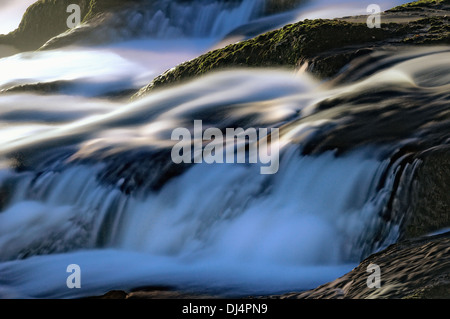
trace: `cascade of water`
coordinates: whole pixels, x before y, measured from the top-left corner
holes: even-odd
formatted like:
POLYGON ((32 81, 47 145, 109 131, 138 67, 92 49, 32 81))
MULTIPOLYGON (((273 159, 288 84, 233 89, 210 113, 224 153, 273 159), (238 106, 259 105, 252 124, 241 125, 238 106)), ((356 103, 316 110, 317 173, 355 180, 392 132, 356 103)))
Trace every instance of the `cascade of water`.
MULTIPOLYGON (((140 258, 154 264, 142 278, 156 285, 160 269, 170 265, 166 273, 180 280, 181 286, 192 287, 198 284, 195 273, 207 267, 215 284, 203 283, 201 289, 219 289, 238 294, 243 291, 268 291, 268 283, 278 277, 285 281, 284 267, 291 269, 292 281, 309 288, 311 278, 302 277, 313 267, 319 267, 314 282, 356 262, 371 249, 370 236, 384 224, 379 214, 389 197, 392 182, 387 182, 385 189, 376 188, 388 164, 367 157, 362 150, 337 159, 331 152, 317 157, 301 156, 297 147, 291 147, 282 156, 281 171, 274 177, 259 174, 257 167, 241 165, 197 165, 178 178, 169 182, 158 192, 153 192, 143 199, 123 194, 112 186, 100 185, 95 178, 98 168, 94 166, 74 166, 58 171, 49 171, 40 175, 11 173, 4 176, 15 188, 9 206, 0 216, 0 257, 3 262, 0 272, 12 271, 8 265, 27 263, 49 258, 62 258, 69 262, 73 251, 114 249, 119 251, 116 258, 128 253, 138 254, 130 260, 141 264, 140 258), (233 287, 227 286, 222 275, 241 264, 247 265, 233 275, 233 287), (264 281, 247 279, 249 268, 255 273, 253 279, 265 276, 268 268, 275 272, 271 279, 264 281), (56 257, 63 252, 65 257, 56 257)), ((84 269, 84 273, 97 272, 104 266, 110 270, 101 276, 104 282, 114 286, 114 274, 121 274, 122 263, 115 260, 109 266, 102 260, 104 253, 99 253, 98 268, 84 269)), ((45 286, 32 292, 33 296, 65 293, 66 289, 57 282, 51 282, 60 288, 50 293, 45 286)), ((23 289, 28 293, 37 286, 32 279, 23 289)), ((136 274, 130 273, 126 276, 128 282, 138 281, 136 274)), ((5 276, 0 281, 0 285, 9 286, 5 276)), ((46 274, 47 281, 51 281, 51 274, 46 274)), ((84 294, 97 291, 84 290, 84 294)))
POLYGON ((119 32, 121 35, 129 37, 138 36, 152 37, 160 39, 173 38, 201 38, 208 37, 219 38, 236 28, 247 23, 263 14, 264 5, 264 1, 254 0, 247 0, 231 2, 227 1, 216 0, 207 2, 203 1, 178 2, 176 1, 156 1, 144 7, 131 8, 120 13, 115 16, 108 26, 109 32, 119 32))
MULTIPOLYGON (((225 72, 155 94, 127 105, 84 98, 68 100, 65 96, 39 97, 21 94, 0 97, 0 112, 0 295, 40 297, 74 297, 100 294, 109 290, 157 284, 233 295, 283 292, 292 289, 308 289, 342 275, 368 254, 396 240, 401 217, 386 218, 388 209, 400 216, 402 207, 398 201, 410 184, 417 162, 405 163, 401 153, 395 161, 391 155, 404 145, 435 145, 448 138, 442 127, 447 127, 445 112, 448 101, 448 50, 431 49, 428 54, 404 56, 397 64, 376 64, 353 83, 325 90, 305 74, 294 77, 291 73, 274 70, 225 72), (170 133, 178 126, 190 128, 195 119, 203 119, 205 126, 226 127, 281 127, 280 171, 274 175, 260 175, 259 165, 237 164, 198 164, 182 168, 173 175, 170 153, 170 133), (83 290, 66 289, 67 265, 76 263, 82 267, 83 290), (389 89, 385 98, 367 99, 367 94, 381 94, 389 89), (147 187, 152 179, 161 181, 157 188, 147 187), (428 138, 430 131, 436 140, 428 138)), ((129 30, 137 30, 163 38, 176 36, 211 37, 221 36, 254 18, 261 8, 258 1, 245 0, 231 4, 222 1, 185 3, 162 2, 159 10, 139 12, 126 23, 129 30)), ((52 74, 47 66, 28 76, 67 80, 84 77, 91 64, 97 65, 101 78, 128 78, 141 69, 113 55, 89 52, 70 68, 52 74), (104 69, 99 67, 106 56, 110 59, 104 69)), ((35 66, 48 58, 63 65, 74 56, 72 52, 38 52, 1 60, 0 64, 35 66)), ((0 83, 8 83, 12 76, 5 73, 0 83)))

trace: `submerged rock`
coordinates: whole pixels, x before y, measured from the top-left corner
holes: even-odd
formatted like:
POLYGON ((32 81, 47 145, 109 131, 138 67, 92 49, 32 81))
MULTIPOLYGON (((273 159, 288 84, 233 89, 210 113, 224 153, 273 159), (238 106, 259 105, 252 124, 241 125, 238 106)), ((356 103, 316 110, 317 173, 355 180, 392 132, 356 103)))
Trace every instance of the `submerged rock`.
POLYGON ((6 35, 0 36, 0 44, 10 45, 22 51, 36 50, 51 38, 67 30, 67 19, 68 15, 66 11, 69 4, 76 4, 80 6, 82 18, 89 12, 90 0, 55 0, 49 1, 39 0, 30 6, 26 11, 17 29, 6 35))
POLYGON ((450 226, 450 196, 448 190, 450 183, 450 152, 448 148, 446 149, 440 149, 420 155, 421 163, 415 172, 415 176, 411 185, 410 193, 408 202, 404 202, 401 207, 406 216, 403 226, 402 234, 400 239, 412 238, 442 229, 450 226))

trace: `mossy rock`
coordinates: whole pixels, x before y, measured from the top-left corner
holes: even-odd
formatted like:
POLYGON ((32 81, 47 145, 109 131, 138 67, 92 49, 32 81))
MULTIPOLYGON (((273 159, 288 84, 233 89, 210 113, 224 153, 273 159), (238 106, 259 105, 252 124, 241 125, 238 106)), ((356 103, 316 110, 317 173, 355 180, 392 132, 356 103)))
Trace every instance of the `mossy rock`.
MULTIPOLYGON (((136 98, 146 94, 152 90, 173 83, 199 76, 214 70, 239 67, 281 67, 293 69, 310 59, 317 57, 322 52, 344 47, 384 40, 389 37, 391 31, 384 29, 369 29, 365 23, 351 23, 339 20, 320 20, 306 20, 299 23, 288 25, 278 30, 269 32, 249 40, 230 45, 222 49, 211 51, 193 60, 186 62, 156 78, 151 84, 141 90, 135 97, 136 98)), ((347 61, 333 63, 328 65, 326 73, 333 73, 343 66, 347 61)))
POLYGON ((450 4, 450 0, 419 0, 421 1, 417 1, 404 4, 393 8, 387 11, 388 12, 400 12, 411 11, 429 8, 436 8, 446 4, 450 4))
POLYGON ((26 11, 17 29, 7 35, 0 37, 0 44, 9 44, 23 51, 34 50, 40 47, 49 39, 67 30, 67 19, 70 14, 66 12, 67 8, 70 4, 76 4, 80 6, 82 18, 89 11, 90 2, 87 0, 39 0, 29 7, 26 11))
POLYGON ((429 45, 450 44, 450 17, 446 14, 449 10, 447 4, 448 0, 438 1, 420 1, 404 7, 397 7, 394 14, 385 14, 382 19, 389 22, 382 24, 381 28, 368 29, 365 16, 350 19, 346 18, 329 20, 321 19, 304 21, 286 26, 280 29, 266 33, 255 38, 230 45, 224 48, 209 52, 197 58, 182 64, 157 77, 148 85, 135 94, 131 99, 137 99, 156 89, 172 84, 203 75, 209 72, 227 68, 246 67, 279 67, 294 69, 306 63, 310 64, 308 70, 320 78, 330 78, 336 75, 346 65, 355 58, 378 47, 396 47, 404 45, 429 45), (410 7, 416 10, 417 16, 410 12, 410 7), (424 13, 423 7, 434 9, 424 13), (407 20, 400 21, 399 16, 407 20))
POLYGON ((80 6, 81 12, 81 20, 87 22, 99 14, 125 5, 129 5, 130 1, 125 2, 118 0, 40 0, 28 7, 17 29, 6 35, 0 35, 0 44, 11 45, 22 51, 36 50, 42 46, 50 39, 68 30, 67 19, 71 13, 67 13, 67 7, 71 4, 76 4, 80 6))

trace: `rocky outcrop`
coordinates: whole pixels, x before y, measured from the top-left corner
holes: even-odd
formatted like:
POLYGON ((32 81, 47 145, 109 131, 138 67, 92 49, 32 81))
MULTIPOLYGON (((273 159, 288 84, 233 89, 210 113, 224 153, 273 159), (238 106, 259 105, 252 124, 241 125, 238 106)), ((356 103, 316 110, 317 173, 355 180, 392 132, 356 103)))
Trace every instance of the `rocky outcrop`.
POLYGON ((69 4, 77 4, 80 6, 82 17, 85 17, 90 8, 90 4, 88 0, 53 0, 49 1, 39 0, 27 9, 18 28, 14 31, 6 35, 0 36, 0 44, 7 44, 13 46, 21 51, 36 50, 51 38, 67 30, 67 18, 69 14, 66 12, 69 4))
POLYGON ((334 281, 321 286, 315 289, 299 293, 290 293, 278 296, 274 296, 271 298, 292 299, 373 299, 377 298, 386 299, 450 299, 450 232, 432 237, 426 237, 405 241, 395 244, 380 252, 372 255, 363 261, 352 271, 334 281), (376 265, 380 267, 380 287, 369 288, 368 281, 370 285, 372 272, 368 265, 376 265))
POLYGON ((416 3, 398 7, 383 13, 381 17, 382 28, 367 28, 367 16, 327 20, 307 20, 287 26, 275 31, 269 32, 249 40, 230 45, 224 48, 209 52, 197 58, 182 64, 170 70, 159 76, 133 96, 133 99, 139 98, 154 90, 217 70, 240 67, 281 67, 294 69, 306 64, 311 72, 321 78, 329 78, 334 76, 346 65, 354 59, 371 52, 375 48, 382 48, 396 47, 407 45, 419 45, 450 44, 450 0, 440 1, 420 1, 416 3))

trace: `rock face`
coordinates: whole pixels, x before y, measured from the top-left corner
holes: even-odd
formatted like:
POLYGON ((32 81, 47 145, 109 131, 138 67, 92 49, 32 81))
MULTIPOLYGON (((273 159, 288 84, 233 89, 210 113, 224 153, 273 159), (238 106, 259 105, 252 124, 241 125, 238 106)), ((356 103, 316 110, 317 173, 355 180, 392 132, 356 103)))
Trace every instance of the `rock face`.
POLYGON ((50 39, 68 30, 67 19, 70 15, 67 11, 67 7, 71 4, 76 4, 80 6, 81 12, 81 19, 86 22, 91 20, 99 14, 130 3, 130 1, 125 2, 117 0, 39 0, 27 9, 18 28, 12 32, 6 35, 0 35, 0 45, 9 45, 21 51, 25 51, 36 50, 42 46, 50 39))
POLYGON ((421 163, 416 170, 415 175, 410 191, 409 200, 402 205, 403 212, 406 212, 406 219, 400 240, 410 238, 414 238, 450 226, 450 197, 448 191, 448 187, 450 184, 450 151, 447 149, 439 149, 438 151, 430 152, 421 155, 421 163))
POLYGON ((80 6, 82 17, 86 15, 90 8, 89 7, 90 4, 88 0, 53 0, 49 1, 39 0, 28 8, 18 28, 14 31, 6 35, 0 37, 0 44, 8 44, 13 46, 22 51, 34 50, 40 47, 49 39, 67 30, 67 18, 69 14, 66 11, 69 4, 77 4, 80 6), (42 23, 43 20, 48 23, 42 23))
POLYGON ((398 299, 402 298, 411 299, 445 299, 450 298, 450 232, 446 234, 405 241, 395 244, 380 252, 372 255, 363 261, 353 270, 340 278, 312 290, 300 293, 292 293, 271 297, 286 299, 368 299, 381 298, 398 299), (368 286, 373 280, 369 277, 375 273, 368 271, 371 264, 380 266, 381 288, 369 288, 368 286))
POLYGON ((369 53, 375 48, 386 47, 397 47, 407 45, 419 45, 450 44, 450 0, 440 1, 420 1, 416 3, 398 7, 383 13, 381 19, 383 27, 371 29, 367 27, 367 16, 327 20, 307 20, 270 32, 249 40, 230 45, 224 48, 209 52, 197 58, 182 64, 168 71, 156 78, 148 85, 135 94, 133 99, 139 98, 156 89, 205 74, 205 73, 226 68, 241 67, 283 67, 292 69, 307 64, 310 71, 321 78, 329 78, 336 75, 344 66, 354 59, 369 53))

